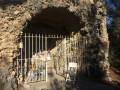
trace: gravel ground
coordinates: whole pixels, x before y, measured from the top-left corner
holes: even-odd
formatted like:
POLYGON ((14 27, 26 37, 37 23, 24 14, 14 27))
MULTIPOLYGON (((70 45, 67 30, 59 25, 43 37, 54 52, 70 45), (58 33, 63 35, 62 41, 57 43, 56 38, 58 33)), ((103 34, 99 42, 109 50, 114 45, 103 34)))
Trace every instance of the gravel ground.
POLYGON ((69 82, 67 83, 66 83, 64 78, 60 76, 55 73, 55 70, 49 70, 48 73, 48 81, 47 83, 45 82, 29 83, 31 84, 27 85, 26 84, 26 88, 22 88, 21 90, 116 90, 116 88, 112 86, 100 83, 94 82, 86 78, 82 78, 73 85, 73 84, 69 82))

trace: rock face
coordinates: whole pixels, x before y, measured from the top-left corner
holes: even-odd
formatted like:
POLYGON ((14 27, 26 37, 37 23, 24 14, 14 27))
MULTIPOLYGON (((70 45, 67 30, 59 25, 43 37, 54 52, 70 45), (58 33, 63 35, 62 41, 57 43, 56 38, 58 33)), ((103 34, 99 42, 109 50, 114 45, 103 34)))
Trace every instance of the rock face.
POLYGON ((1 86, 1 89, 6 90, 17 90, 17 85, 13 76, 9 76, 9 71, 7 70, 1 70, 0 73, 0 82, 4 84, 1 84, 0 88, 1 86))
POLYGON ((58 7, 56 8, 63 7, 68 7, 68 9, 70 12, 74 12, 74 14, 80 18, 80 23, 83 23, 84 25, 85 26, 80 29, 81 35, 85 32, 87 32, 87 34, 89 41, 89 46, 88 51, 89 49, 88 61, 98 63, 93 65, 95 65, 99 64, 106 72, 109 66, 108 61, 108 54, 109 46, 108 35, 106 25, 106 10, 103 6, 102 3, 98 2, 95 4, 94 5, 93 0, 72 0, 72 3, 71 0, 27 0, 28 1, 22 0, 16 2, 17 0, 10 0, 10 2, 6 2, 2 0, 3 1, 0 1, 2 4, 2 6, 0 6, 0 70, 4 70, 6 69, 10 71, 10 73, 8 73, 5 75, 9 74, 8 79, 4 79, 6 83, 7 86, 5 90, 9 90, 7 88, 11 87, 11 90, 12 90, 12 86, 14 88, 16 88, 16 86, 13 86, 15 82, 12 76, 13 75, 15 75, 16 74, 11 72, 12 71, 14 70, 12 63, 14 58, 19 55, 18 44, 19 39, 22 34, 23 29, 27 26, 28 20, 29 22, 32 18, 34 16, 42 11, 42 10, 47 8, 48 7, 58 7))

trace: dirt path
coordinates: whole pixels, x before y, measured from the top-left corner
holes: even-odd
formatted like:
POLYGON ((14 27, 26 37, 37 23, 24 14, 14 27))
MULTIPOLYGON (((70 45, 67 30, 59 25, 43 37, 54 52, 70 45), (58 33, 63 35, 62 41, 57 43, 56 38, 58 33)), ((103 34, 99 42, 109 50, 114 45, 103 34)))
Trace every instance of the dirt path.
POLYGON ((99 83, 94 82, 86 78, 82 78, 77 82, 76 83, 75 85, 74 85, 70 83, 65 83, 65 79, 64 78, 60 76, 55 73, 55 70, 49 70, 48 75, 48 82, 46 82, 48 83, 44 82, 30 83, 32 84, 26 85, 26 88, 22 88, 21 90, 117 90, 113 87, 108 85, 106 85, 99 83), (30 87, 28 86, 30 85, 30 87))

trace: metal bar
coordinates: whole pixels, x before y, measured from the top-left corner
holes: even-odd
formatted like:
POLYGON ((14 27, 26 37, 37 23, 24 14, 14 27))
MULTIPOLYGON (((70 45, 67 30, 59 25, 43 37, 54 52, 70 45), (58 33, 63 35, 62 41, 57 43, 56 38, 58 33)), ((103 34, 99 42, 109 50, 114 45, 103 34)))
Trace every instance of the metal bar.
MULTIPOLYGON (((68 49, 68 56, 67 67, 67 71, 68 69, 69 60, 70 50, 70 43, 68 41, 68 47, 67 45, 68 49)), ((69 39, 69 36, 68 37, 69 39)))
POLYGON ((70 50, 71 60, 70 60, 72 63, 72 57, 71 46, 72 46, 71 39, 72 37, 70 35, 70 50))
MULTIPOLYGON (((74 35, 74 42, 75 48, 75 52, 74 55, 75 53, 74 57, 76 57, 76 35, 74 35)), ((76 59, 73 61, 76 62, 76 59)))
POLYGON ((43 44, 43 33, 42 36, 42 53, 43 51, 43 47, 44 49, 43 44))
POLYGON ((27 69, 26 64, 27 66, 26 57, 26 32, 25 35, 25 80, 26 78, 26 73, 27 69))
POLYGON ((18 55, 17 58, 17 81, 18 79, 18 72, 19 68, 18 61, 18 55))
MULTIPOLYGON (((44 43, 43 45, 44 41, 43 37, 44 38, 42 33, 42 53, 43 51, 44 45, 43 47, 44 43)), ((44 61, 42 61, 42 65, 44 65, 44 61)), ((43 80, 44 77, 41 79, 43 80)), ((41 75, 43 76, 45 75, 41 75)), ((44 56, 43 55, 43 57, 44 57, 44 56)))
MULTIPOLYGON (((39 36, 39 54, 41 52, 40 48, 41 50, 40 45, 41 47, 40 43, 41 45, 40 40, 41 42, 40 37, 40 33, 39 36)), ((40 68, 39 70, 39 81, 40 79, 40 68)), ((41 64, 41 61, 40 62, 41 64)))
MULTIPOLYGON (((22 68, 22 47, 21 50, 21 77, 23 81, 23 77, 22 68)), ((21 82, 22 84, 22 81, 21 82)))
POLYGON ((65 54, 65 71, 67 71, 67 63, 66 52, 66 35, 65 37, 65 43, 64 41, 65 45, 65 52, 64 50, 65 54))
MULTIPOLYGON (((45 34, 45 50, 47 51, 47 36, 45 34)), ((45 72, 46 78, 46 82, 47 82, 47 61, 45 61, 46 63, 45 65, 46 69, 46 74, 45 72)), ((47 52, 46 53, 47 56, 47 52)))
POLYGON ((63 36, 62 34, 62 38, 65 38, 63 36))
POLYGON ((54 37, 55 38, 56 38, 55 34, 54 37))
POLYGON ((60 34, 60 38, 63 38, 61 36, 60 34))
MULTIPOLYGON (((37 33, 36 35, 36 56, 37 54, 37 33)), ((36 64, 36 71, 38 74, 37 67, 38 67, 37 63, 37 59, 35 60, 36 64)), ((36 82, 37 80, 37 73, 36 75, 36 82)))
MULTIPOLYGON (((30 41, 30 37, 29 38, 29 45, 28 43, 29 47, 28 45, 29 49, 29 52, 28 50, 29 54, 29 60, 28 58, 29 62, 29 67, 30 65, 30 52, 31 52, 30 48, 31 46, 30 41)), ((29 69, 30 71, 30 66, 29 69)), ((29 35, 30 36, 30 32, 29 35)))
POLYGON ((57 46, 57 40, 56 42, 56 48, 57 46))
POLYGON ((39 53, 40 51, 40 33, 39 35, 39 53))
MULTIPOLYGON (((33 33, 32 36, 32 76, 34 74, 33 71, 33 33)), ((32 81, 33 83, 33 78, 32 81)))
POLYGON ((50 33, 48 36, 49 39, 50 35, 50 33))
POLYGON ((36 54, 37 52, 37 33, 36 35, 36 54))
MULTIPOLYGON (((43 47, 44 49, 43 45, 44 41, 43 40, 44 36, 43 38, 43 33, 42 36, 42 53, 43 51, 43 47)), ((44 64, 44 61, 42 61, 42 64, 44 64)))

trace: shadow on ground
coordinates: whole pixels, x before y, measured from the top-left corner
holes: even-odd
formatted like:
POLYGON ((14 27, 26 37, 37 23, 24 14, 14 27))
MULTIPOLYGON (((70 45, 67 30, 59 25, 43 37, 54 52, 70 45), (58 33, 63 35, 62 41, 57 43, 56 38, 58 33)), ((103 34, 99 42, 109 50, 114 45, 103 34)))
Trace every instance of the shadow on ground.
POLYGON ((112 86, 105 84, 92 81, 87 78, 82 78, 76 82, 75 85, 71 84, 67 84, 66 86, 66 90, 116 90, 116 88, 112 86))
POLYGON ((53 78, 54 77, 56 78, 52 79, 52 82, 51 80, 50 85, 51 89, 49 90, 120 90, 114 87, 114 86, 103 83, 93 81, 88 78, 84 77, 77 78, 77 80, 75 84, 73 86, 72 82, 67 82, 66 84, 65 80, 60 80, 60 78, 56 77, 57 75, 58 74, 52 73, 50 74, 48 75, 52 76, 51 75, 52 74, 53 78))

